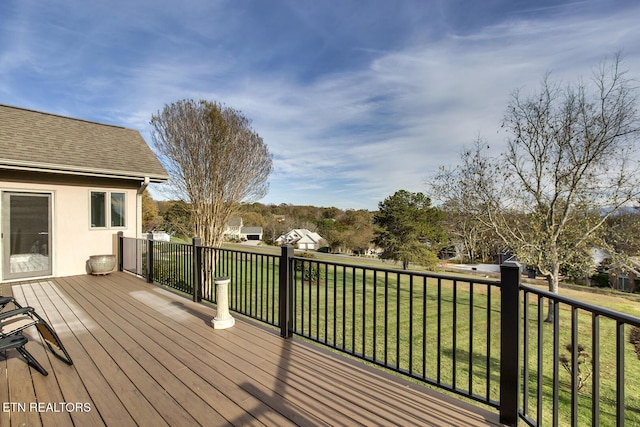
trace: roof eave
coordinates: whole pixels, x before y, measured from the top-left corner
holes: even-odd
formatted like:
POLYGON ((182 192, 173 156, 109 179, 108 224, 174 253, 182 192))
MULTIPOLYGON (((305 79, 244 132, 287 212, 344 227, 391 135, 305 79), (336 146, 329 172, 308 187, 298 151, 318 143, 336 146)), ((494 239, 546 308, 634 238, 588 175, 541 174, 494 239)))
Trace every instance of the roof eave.
POLYGON ((164 183, 169 179, 169 175, 144 172, 123 171, 100 169, 71 167, 62 165, 46 164, 41 164, 26 162, 12 162, 0 161, 0 169, 26 171, 46 173, 52 173, 68 175, 109 178, 114 179, 141 180, 148 176, 151 183, 164 183))

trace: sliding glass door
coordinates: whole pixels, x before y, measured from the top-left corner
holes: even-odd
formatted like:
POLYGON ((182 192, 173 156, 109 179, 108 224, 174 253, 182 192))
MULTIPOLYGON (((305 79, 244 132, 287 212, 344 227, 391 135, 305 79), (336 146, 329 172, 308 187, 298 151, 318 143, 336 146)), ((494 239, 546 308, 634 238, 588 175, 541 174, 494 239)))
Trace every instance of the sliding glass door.
POLYGON ((3 279, 15 279, 50 275, 52 273, 51 260, 51 194, 8 192, 2 192, 1 230, 2 236, 3 279))

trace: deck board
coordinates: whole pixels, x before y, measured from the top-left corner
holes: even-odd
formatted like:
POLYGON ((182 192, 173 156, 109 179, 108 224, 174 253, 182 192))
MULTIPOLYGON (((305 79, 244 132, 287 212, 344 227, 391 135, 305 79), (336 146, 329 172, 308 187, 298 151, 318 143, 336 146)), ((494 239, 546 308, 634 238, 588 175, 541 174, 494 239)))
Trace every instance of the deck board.
POLYGON ((46 378, 28 367, 14 350, 0 355, 0 369, 6 374, 0 385, 0 399, 8 402, 77 403, 90 405, 91 412, 64 412, 0 411, 0 426, 37 425, 47 426, 98 425, 116 426, 141 425, 219 426, 228 425, 282 426, 291 425, 499 425, 497 413, 441 394, 294 339, 284 340, 273 330, 236 316, 236 326, 226 330, 214 330, 209 324, 216 310, 204 304, 198 304, 165 289, 151 285, 127 273, 113 273, 106 276, 77 276, 0 285, 0 294, 12 293, 21 303, 32 306, 52 324, 74 360, 74 366, 68 366, 45 350, 35 330, 29 332, 28 348, 50 373, 46 378))
MULTIPOLYGON (((48 369, 49 373, 47 377, 33 374, 32 379, 35 392, 39 402, 45 403, 74 402, 87 402, 88 395, 82 381, 75 370, 60 362, 42 345, 30 345, 30 350, 36 359, 42 362, 46 360, 55 369, 48 369), (50 386, 55 380, 57 387, 50 386)), ((53 324, 58 309, 49 298, 48 293, 42 292, 43 288, 40 283, 35 283, 30 286, 22 287, 23 297, 29 301, 31 305, 49 321, 53 324)), ((74 419, 76 423, 93 423, 92 425, 100 425, 100 418, 94 414, 89 413, 85 414, 68 412, 60 413, 54 408, 54 412, 40 412, 40 416, 43 426, 64 426, 69 424, 69 420, 74 419)), ((40 342, 40 338, 33 327, 24 333, 33 341, 40 342)), ((63 325, 58 322, 56 326, 58 331, 65 331, 63 325)))
MULTIPOLYGON (((206 362, 214 360, 216 348, 207 343, 203 337, 202 345, 198 345, 185 337, 190 333, 190 328, 175 323, 170 316, 156 312, 143 304, 135 304, 134 300, 125 307, 115 307, 115 304, 106 304, 113 306, 114 310, 118 310, 123 318, 135 319, 136 329, 140 333, 138 339, 144 342, 144 347, 150 350, 153 354, 160 355, 171 352, 172 358, 165 358, 166 363, 173 363, 166 369, 170 372, 181 371, 181 376, 189 377, 187 366, 194 365, 199 372, 206 373, 205 379, 209 381, 198 384, 197 390, 203 390, 204 395, 215 398, 215 405, 228 420, 241 420, 243 425, 253 425, 256 421, 247 415, 247 410, 251 410, 251 405, 257 405, 261 403, 248 393, 241 393, 236 384, 222 377, 218 366, 211 366, 206 362), (193 348, 199 355, 194 355, 188 348, 193 348), (218 389, 214 388, 212 384, 218 382, 218 389), (240 401, 245 408, 234 403, 240 401), (225 393, 231 394, 231 399, 225 393)), ((103 293, 104 300, 109 302, 109 296, 103 293)), ((279 422, 286 423, 286 418, 281 418, 279 422)), ((149 299, 153 300, 154 295, 150 294, 149 299)), ((200 326, 195 322, 194 327, 200 326)), ((208 328, 209 334, 212 328, 208 328)))
MULTIPOLYGON (((172 343, 171 347, 159 345, 156 341, 169 342, 163 334, 161 328, 149 326, 141 315, 145 309, 132 306, 130 312, 115 302, 104 289, 93 290, 101 296, 100 301, 95 301, 91 313, 103 326, 108 325, 111 331, 121 327, 123 332, 129 334, 129 338, 121 337, 120 344, 126 347, 128 352, 141 363, 145 362, 145 368, 155 375, 169 393, 176 395, 175 399, 184 402, 188 409, 195 411, 198 417, 204 417, 203 422, 208 421, 215 424, 224 423, 224 418, 211 407, 220 404, 221 397, 211 385, 195 374, 176 358, 176 353, 181 354, 185 360, 193 359, 192 355, 175 343, 172 343), (109 319, 119 319, 117 325, 109 319), (129 320, 135 319, 135 327, 129 320), (201 399, 194 399, 193 393, 201 399), (156 336, 155 341, 149 336, 156 336), (176 374, 181 378, 181 383, 176 374)), ((227 414, 227 416, 244 416, 244 411, 239 410, 234 413, 227 414)), ((222 407, 228 407, 233 403, 230 402, 222 407)), ((76 283, 75 286, 82 286, 82 283, 76 283)), ((86 293, 87 289, 83 288, 82 292, 86 293)), ((248 426, 251 420, 246 419, 248 426)))

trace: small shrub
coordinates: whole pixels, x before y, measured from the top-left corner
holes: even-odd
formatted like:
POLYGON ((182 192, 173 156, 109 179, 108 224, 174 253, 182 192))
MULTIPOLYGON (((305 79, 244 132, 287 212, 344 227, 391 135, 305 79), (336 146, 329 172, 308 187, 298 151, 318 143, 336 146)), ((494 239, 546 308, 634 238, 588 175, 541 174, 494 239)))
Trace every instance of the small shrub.
POLYGON ((308 268, 304 268, 303 272, 302 270, 302 275, 303 281, 308 282, 314 282, 322 278, 323 276, 322 271, 315 267, 310 267, 308 268))
POLYGON ((307 252, 303 252, 302 254, 298 254, 295 256, 309 259, 316 259, 316 257, 313 253, 307 252))
MULTIPOLYGON (((593 369, 592 364, 589 360, 590 356, 583 345, 578 344, 577 351, 577 367, 576 378, 578 382, 577 386, 578 390, 582 389, 592 374, 593 369)), ((568 356, 564 354, 560 355, 559 361, 566 371, 573 377, 572 363, 573 348, 571 342, 564 347, 568 352, 568 356)))
POLYGON ((594 286, 602 288, 606 287, 610 287, 609 279, 609 275, 606 273, 597 273, 590 277, 592 286, 594 286))
MULTIPOLYGON (((296 271, 301 272, 303 282, 307 282, 312 283, 324 278, 324 268, 320 265, 311 261, 296 261, 296 271)), ((310 259, 316 259, 316 256, 311 253, 306 252, 298 256, 305 258, 310 259)))

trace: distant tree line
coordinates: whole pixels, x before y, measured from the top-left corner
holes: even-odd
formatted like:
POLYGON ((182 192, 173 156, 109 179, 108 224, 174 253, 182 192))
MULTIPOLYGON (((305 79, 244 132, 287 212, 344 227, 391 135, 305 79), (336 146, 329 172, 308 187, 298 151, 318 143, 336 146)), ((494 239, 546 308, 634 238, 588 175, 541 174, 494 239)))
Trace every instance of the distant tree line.
MULTIPOLYGON (((439 260, 450 259, 462 263, 497 263, 502 252, 508 251, 508 247, 495 231, 461 210, 453 200, 435 207, 424 194, 401 190, 380 203, 379 211, 357 210, 345 210, 334 207, 321 207, 284 204, 279 205, 256 203, 240 205, 237 215, 242 217, 245 226, 258 226, 263 228, 265 244, 274 244, 279 236, 295 228, 305 228, 319 233, 327 242, 326 250, 334 253, 363 254, 374 248, 383 250, 382 257, 402 262, 407 266, 411 263, 434 267, 439 260), (407 209, 419 208, 412 214, 408 213, 407 209)), ((598 233, 599 247, 617 256, 630 258, 640 255, 640 210, 636 208, 629 208, 607 218, 598 233)), ((188 241, 194 236, 188 207, 184 201, 154 201, 146 191, 143 195, 143 231, 163 230, 180 239, 188 241)), ((598 267, 590 255, 580 260, 563 264, 561 274, 569 279, 578 280, 592 275, 598 267)), ((528 214, 513 214, 513 223, 526 221, 528 214)))
MULTIPOLYGON (((373 213, 366 210, 344 210, 334 207, 322 207, 281 204, 280 205, 256 203, 239 204, 237 211, 232 215, 242 217, 244 226, 263 227, 263 242, 273 245, 278 237, 295 228, 305 228, 320 234, 327 242, 326 250, 335 253, 364 254, 373 246, 373 213)), ((189 205, 183 201, 154 201, 146 191, 143 200, 143 231, 163 230, 180 239, 189 240, 194 234, 189 205)))

